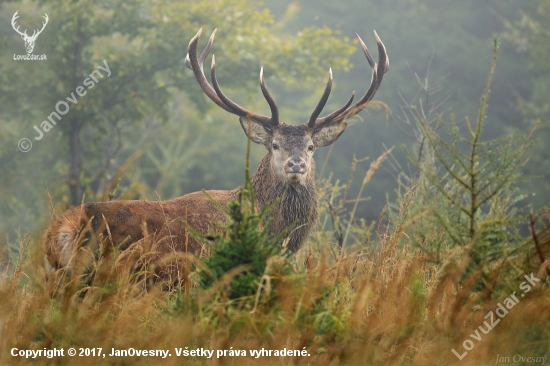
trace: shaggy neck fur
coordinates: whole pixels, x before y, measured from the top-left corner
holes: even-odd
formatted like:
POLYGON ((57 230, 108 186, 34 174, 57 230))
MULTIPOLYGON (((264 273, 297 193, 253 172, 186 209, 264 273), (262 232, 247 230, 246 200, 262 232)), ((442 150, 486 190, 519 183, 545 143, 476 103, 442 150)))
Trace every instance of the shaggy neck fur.
POLYGON ((275 203, 278 198, 279 202, 268 214, 267 219, 271 219, 269 230, 270 234, 277 235, 287 228, 292 226, 290 234, 286 236, 289 239, 286 245, 291 252, 295 252, 299 250, 308 237, 318 218, 316 193, 314 177, 315 175, 315 167, 314 163, 309 167, 305 184, 290 185, 287 181, 277 177, 272 171, 270 166, 271 158, 270 151, 259 163, 252 178, 252 183, 254 188, 256 200, 262 207, 275 203))

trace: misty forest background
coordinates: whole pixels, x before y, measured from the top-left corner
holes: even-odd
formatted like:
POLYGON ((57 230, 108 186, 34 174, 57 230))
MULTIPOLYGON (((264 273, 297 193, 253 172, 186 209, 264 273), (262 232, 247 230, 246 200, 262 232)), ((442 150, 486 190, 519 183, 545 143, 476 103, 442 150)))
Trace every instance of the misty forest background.
MULTIPOLYGON (((239 0, 183 1, 153 0, 107 1, 0 1, 0 351, 0 364, 27 364, 6 350, 81 347, 167 349, 178 347, 236 350, 307 349, 308 357, 189 360, 189 364, 275 364, 356 365, 495 364, 495 357, 542 357, 549 353, 550 271, 550 150, 550 1, 492 0, 353 0, 341 1, 239 0), (99 237, 73 253, 74 267, 45 276, 41 236, 53 217, 82 202, 122 199, 166 200, 203 189, 231 189, 244 184, 247 141, 236 117, 218 108, 204 95, 184 61, 189 41, 202 26, 201 51, 214 28, 219 28, 211 54, 216 54, 218 79, 226 95, 249 110, 266 115, 269 110, 258 85, 260 66, 279 106, 282 120, 292 125, 306 122, 322 93, 331 67, 335 84, 324 113, 342 106, 353 90, 361 96, 369 86, 370 70, 353 32, 358 32, 376 58, 376 45, 372 31, 376 30, 387 49, 391 66, 369 108, 347 121, 350 125, 336 143, 315 153, 321 222, 298 254, 286 257, 277 238, 269 238, 246 192, 232 206, 224 235, 215 235, 208 259, 177 252, 167 260, 178 260, 178 284, 153 283, 156 241, 147 235, 120 254, 99 237), (38 142, 33 126, 41 124, 105 59, 112 74, 99 79, 38 142), (47 61, 14 61, 14 55, 26 54, 23 41, 11 27, 11 18, 18 10, 20 30, 40 28, 46 12, 50 21, 36 41, 34 55, 47 54, 47 61), (508 313, 493 331, 485 319, 504 302, 508 313), (17 143, 27 137, 34 143, 30 152, 20 152, 17 143), (525 291, 525 275, 540 279, 525 291), (521 291, 520 302, 508 297, 521 291)), ((150 364, 149 359, 133 357, 116 359, 79 358, 79 364, 150 364)), ((251 150, 252 170, 266 151, 256 144, 251 150)), ((71 358, 55 358, 56 364, 71 364, 71 358)), ((182 364, 175 356, 162 364, 182 364)), ((48 364, 52 360, 41 358, 35 364, 48 364)))
MULTIPOLYGON (((413 127, 406 122, 402 106, 427 102, 426 108, 438 105, 438 113, 454 114, 459 123, 467 116, 475 117, 489 70, 493 35, 499 34, 500 47, 483 138, 495 138, 512 130, 529 131, 539 118, 542 122, 523 172, 526 179, 519 184, 526 197, 516 205, 539 208, 550 201, 549 152, 545 145, 550 137, 548 91, 550 86, 548 2, 399 0, 391 1, 267 1, 263 3, 245 0, 167 2, 152 0, 123 2, 111 1, 99 6, 88 2, 44 1, 3 2, 0 12, 1 57, 0 64, 0 236, 3 242, 16 241, 31 231, 42 231, 48 223, 48 192, 59 211, 84 201, 98 201, 121 177, 119 197, 130 199, 169 199, 201 189, 231 189, 242 184, 246 139, 235 117, 217 109, 204 95, 183 62, 190 38, 203 27, 202 46, 215 27, 219 28, 212 53, 217 54, 221 84, 232 99, 261 114, 269 111, 259 89, 258 76, 261 65, 287 124, 306 122, 324 87, 329 66, 333 69, 335 85, 325 113, 343 104, 353 90, 362 94, 368 86, 370 71, 354 38, 354 31, 376 52, 372 29, 376 29, 387 48, 392 66, 375 98, 389 108, 371 108, 356 118, 334 147, 323 174, 346 182, 353 157, 374 159, 391 146, 397 147, 363 195, 369 201, 359 204, 356 216, 369 222, 378 219, 383 207, 394 198, 399 173, 413 174, 416 168, 408 161, 404 147, 418 151, 413 127), (66 98, 105 59, 113 73, 87 92, 40 142, 33 128, 53 112, 57 102, 66 98), (36 42, 34 54, 47 54, 48 61, 14 61, 12 54, 24 54, 23 41, 13 30, 9 21, 17 9, 22 29, 40 28, 44 11, 49 14, 49 23, 36 42), (30 153, 21 153, 16 143, 25 136, 35 143, 30 153)), ((263 146, 252 146, 252 167, 264 155, 263 146)), ((316 152, 318 175, 328 152, 327 147, 316 152)), ((357 176, 362 177, 370 160, 357 165, 357 176)), ((351 197, 359 190, 359 180, 351 186, 351 197)))

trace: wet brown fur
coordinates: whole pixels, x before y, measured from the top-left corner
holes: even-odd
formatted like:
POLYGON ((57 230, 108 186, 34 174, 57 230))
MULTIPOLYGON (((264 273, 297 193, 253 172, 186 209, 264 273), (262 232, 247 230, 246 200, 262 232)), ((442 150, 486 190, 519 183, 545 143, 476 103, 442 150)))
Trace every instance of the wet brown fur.
MULTIPOLYGON (((252 179, 257 201, 262 208, 267 204, 272 204, 279 200, 278 204, 274 206, 268 218, 272 220, 269 226, 269 232, 275 236, 290 227, 286 248, 293 252, 297 252, 308 238, 311 231, 314 227, 318 220, 317 201, 315 182, 315 163, 312 158, 307 169, 306 178, 304 184, 289 184, 288 180, 275 173, 277 169, 269 167, 272 163, 272 153, 270 144, 265 144, 268 152, 259 163, 252 179)), ((307 143, 304 137, 312 134, 313 131, 304 125, 293 126, 282 123, 277 129, 280 135, 285 137, 282 141, 281 150, 291 151, 295 149, 295 154, 306 151, 307 143)))
MULTIPOLYGON (((187 222, 193 229, 206 235, 212 229, 212 222, 224 222, 226 218, 225 214, 202 192, 194 192, 172 200, 162 201, 147 201, 143 200, 121 201, 115 201, 99 203, 87 203, 81 206, 73 208, 53 223, 45 234, 44 243, 46 257, 49 265, 56 269, 68 266, 75 251, 79 246, 86 245, 92 239, 92 235, 101 236, 113 245, 121 250, 128 248, 131 244, 143 238, 143 223, 146 224, 147 232, 155 238, 159 244, 157 248, 159 257, 163 255, 175 252, 189 252, 197 255, 204 250, 203 245, 192 238, 183 222, 187 222)), ((207 192, 216 200, 224 205, 237 198, 238 189, 229 191, 212 190, 207 192)))

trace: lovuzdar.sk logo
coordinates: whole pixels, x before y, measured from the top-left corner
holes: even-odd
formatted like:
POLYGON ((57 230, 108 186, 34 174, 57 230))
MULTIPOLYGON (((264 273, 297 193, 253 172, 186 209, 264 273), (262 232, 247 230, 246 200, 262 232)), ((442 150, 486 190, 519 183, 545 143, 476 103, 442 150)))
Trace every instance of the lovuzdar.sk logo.
POLYGON ((45 54, 41 55, 35 55, 32 53, 35 45, 36 40, 45 28, 48 23, 49 19, 46 13, 43 17, 45 21, 42 22, 42 27, 39 31, 38 29, 33 30, 33 34, 29 36, 26 28, 24 32, 19 31, 20 26, 16 26, 16 19, 19 19, 18 11, 16 11, 12 18, 11 24, 14 30, 19 34, 20 34, 25 43, 25 46, 27 54, 25 55, 18 55, 14 54, 14 60, 34 60, 39 61, 47 59, 45 54))

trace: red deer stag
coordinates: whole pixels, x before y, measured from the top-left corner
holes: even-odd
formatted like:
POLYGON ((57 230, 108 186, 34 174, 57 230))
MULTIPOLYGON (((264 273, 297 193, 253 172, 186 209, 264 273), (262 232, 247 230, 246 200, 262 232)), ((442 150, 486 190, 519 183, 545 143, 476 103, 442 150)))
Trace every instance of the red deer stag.
MULTIPOLYGON (((201 29, 190 41, 185 63, 193 72, 204 93, 221 108, 240 117, 240 123, 244 131, 253 142, 264 145, 267 152, 258 165, 252 178, 256 199, 260 206, 280 201, 269 214, 272 221, 268 231, 275 235, 297 222, 297 226, 287 235, 287 248, 293 252, 299 251, 318 219, 315 183, 315 166, 313 155, 316 148, 326 146, 335 142, 347 126, 346 119, 361 111, 374 96, 389 65, 385 48, 375 31, 379 55, 378 64, 374 61, 361 38, 357 36, 368 62, 372 69, 371 82, 367 92, 353 105, 354 92, 345 105, 324 117, 319 116, 330 94, 332 85, 332 75, 331 70, 323 95, 306 123, 295 126, 280 122, 278 108, 264 82, 263 69, 260 73, 260 87, 271 110, 271 116, 256 114, 247 110, 230 100, 221 90, 216 77, 214 56, 212 56, 211 77, 213 87, 208 82, 203 71, 203 63, 213 45, 215 30, 202 54, 198 57, 197 50, 201 29)), ((69 266, 74 252, 89 240, 91 235, 100 235, 122 251, 144 237, 144 228, 160 242, 158 249, 159 255, 179 252, 201 253, 202 245, 190 236, 183 221, 196 231, 206 234, 213 228, 213 222, 224 223, 228 217, 202 192, 194 192, 171 200, 163 201, 146 201, 142 200, 87 203, 79 207, 75 207, 53 223, 45 235, 45 250, 48 264, 55 268, 69 266)), ((222 205, 226 205, 237 198, 240 187, 233 190, 208 190, 209 195, 222 205)))

